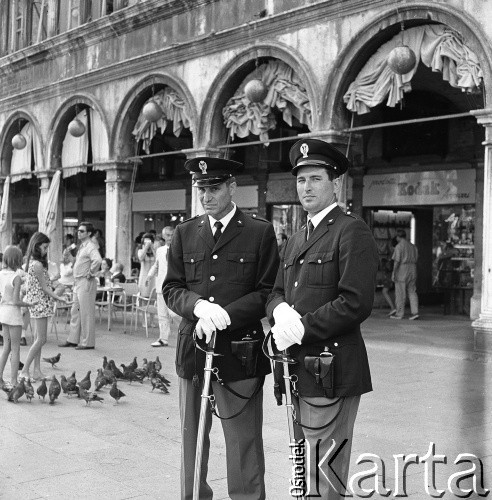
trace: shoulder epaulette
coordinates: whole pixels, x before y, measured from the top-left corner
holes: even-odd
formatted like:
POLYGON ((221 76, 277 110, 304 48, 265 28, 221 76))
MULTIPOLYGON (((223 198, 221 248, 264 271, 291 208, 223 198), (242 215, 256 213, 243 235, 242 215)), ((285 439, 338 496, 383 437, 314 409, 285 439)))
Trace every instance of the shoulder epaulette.
POLYGON ((356 214, 352 213, 345 213, 345 215, 353 218, 357 220, 364 220, 361 217, 356 214))
POLYGON ((183 221, 184 222, 181 222, 177 225, 181 225, 196 219, 202 216, 203 214, 199 215, 196 215, 183 221))
POLYGON ((250 217, 255 220, 266 222, 267 223, 271 223, 268 220, 258 216, 257 214, 250 214, 250 217))

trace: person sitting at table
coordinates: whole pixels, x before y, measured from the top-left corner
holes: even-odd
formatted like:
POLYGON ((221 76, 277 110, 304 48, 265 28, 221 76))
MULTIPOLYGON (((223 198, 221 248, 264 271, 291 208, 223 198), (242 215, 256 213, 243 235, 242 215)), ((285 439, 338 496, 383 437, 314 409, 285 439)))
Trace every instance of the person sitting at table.
POLYGON ((115 262, 112 267, 111 270, 111 277, 110 279, 113 284, 117 283, 116 282, 120 283, 124 283, 126 282, 126 278, 123 273, 124 265, 118 262, 115 262))
POLYGON ((101 264, 100 270, 96 273, 96 277, 99 281, 99 286, 108 286, 111 280, 112 273, 111 272, 112 263, 111 259, 107 258, 103 258, 101 264))
POLYGON ((73 263, 75 259, 72 255, 71 250, 68 248, 63 251, 62 257, 62 261, 60 264, 60 275, 59 282, 67 287, 73 287, 74 283, 73 270, 73 263))
MULTIPOLYGON (((110 286, 111 280, 111 271, 112 263, 111 259, 107 258, 102 258, 100 270, 96 274, 96 278, 98 281, 98 287, 105 287, 110 286)), ((106 292, 102 291, 98 291, 96 295, 96 302, 100 304, 97 304, 100 306, 107 301, 106 292)))

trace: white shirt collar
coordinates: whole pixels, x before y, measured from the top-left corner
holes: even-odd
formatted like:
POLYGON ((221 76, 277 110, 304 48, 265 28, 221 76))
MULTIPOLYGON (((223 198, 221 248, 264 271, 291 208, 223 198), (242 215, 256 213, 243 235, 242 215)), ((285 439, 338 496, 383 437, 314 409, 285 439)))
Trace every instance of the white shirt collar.
MULTIPOLYGON (((233 208, 228 214, 221 219, 219 220, 222 224, 223 225, 222 230, 223 233, 226 227, 233 217, 235 215, 237 208, 234 202, 232 202, 233 208)), ((216 219, 209 215, 208 217, 213 235, 215 233, 216 229, 214 226, 215 222, 217 222, 217 219, 216 219)))
POLYGON ((313 225, 315 229, 319 223, 323 220, 326 215, 338 205, 337 202, 333 203, 311 218, 307 217, 309 221, 310 219, 313 225))

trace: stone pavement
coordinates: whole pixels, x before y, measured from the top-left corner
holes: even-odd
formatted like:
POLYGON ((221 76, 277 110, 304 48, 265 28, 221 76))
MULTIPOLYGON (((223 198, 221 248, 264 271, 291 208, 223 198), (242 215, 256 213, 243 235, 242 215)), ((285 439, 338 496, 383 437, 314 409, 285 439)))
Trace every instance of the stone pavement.
MULTIPOLYGON (((92 352, 58 348, 54 333, 50 334, 42 355, 51 356, 61 351, 61 360, 55 368, 44 366, 45 374, 68 375, 75 369, 79 380, 91 369, 93 380, 105 354, 119 363, 128 364, 135 355, 141 364, 143 356, 153 360, 158 354, 163 364, 163 371, 171 381, 170 395, 152 391, 148 380, 143 384, 122 382, 118 385, 128 396, 115 406, 106 388, 101 391, 105 403, 88 406, 80 400, 63 396, 52 406, 35 399, 30 403, 23 397, 18 404, 8 403, 0 393, 0 500, 33 499, 179 499, 180 442, 177 379, 174 372, 175 325, 169 348, 152 348, 141 327, 137 333, 123 334, 121 322, 117 321, 109 333, 104 322, 98 326, 96 349, 92 352)), ((446 490, 443 498, 458 498, 447 490, 447 480, 453 473, 470 468, 470 464, 453 464, 459 453, 471 453, 482 459, 485 487, 492 488, 492 421, 491 356, 473 354, 473 333, 467 318, 445 316, 433 311, 426 312, 415 322, 389 320, 381 310, 376 310, 363 326, 372 368, 374 391, 362 397, 355 429, 350 475, 371 469, 371 463, 357 464, 362 453, 378 455, 385 466, 385 486, 393 491, 387 497, 377 494, 371 498, 396 498, 395 478, 402 466, 396 467, 393 455, 414 453, 422 457, 429 451, 430 443, 435 443, 435 455, 447 455, 447 464, 436 464, 435 488, 446 490)), ((272 379, 268 377, 265 385, 264 440, 265 444, 267 499, 282 500, 290 498, 288 487, 293 464, 288 459, 289 448, 285 408, 276 406, 272 391, 272 379)), ((209 479, 217 499, 227 499, 225 451, 220 424, 216 421, 212 427, 209 479)), ((425 488, 425 464, 412 463, 407 468, 406 492, 411 499, 429 498, 425 488)), ((64 340, 63 327, 59 324, 59 337, 64 340)), ((25 358, 28 348, 22 347, 21 359, 25 358)), ((371 488, 371 480, 366 480, 361 486, 371 488)), ((384 477, 379 466, 380 483, 384 477)))

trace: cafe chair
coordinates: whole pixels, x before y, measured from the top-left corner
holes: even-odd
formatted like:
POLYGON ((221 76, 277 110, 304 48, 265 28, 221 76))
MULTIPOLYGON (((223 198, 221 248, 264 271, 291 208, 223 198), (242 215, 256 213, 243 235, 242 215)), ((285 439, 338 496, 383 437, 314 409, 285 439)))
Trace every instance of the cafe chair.
POLYGON ((64 318, 64 333, 67 328, 67 326, 70 322, 71 315, 71 311, 73 300, 73 296, 72 292, 65 292, 64 297, 70 302, 66 303, 62 303, 58 301, 55 301, 53 312, 53 315, 51 319, 51 327, 50 334, 54 329, 56 338, 58 342, 58 332, 57 330, 58 318, 64 318))
POLYGON ((139 296, 138 283, 119 283, 119 290, 112 293, 111 302, 111 309, 116 318, 117 312, 121 312, 123 316, 124 328, 124 333, 126 333, 127 312, 133 315, 134 303, 137 303, 139 296))
POLYGON ((157 297, 156 290, 154 287, 151 292, 149 297, 138 296, 134 302, 132 307, 131 326, 132 331, 136 332, 139 314, 142 313, 144 318, 144 323, 147 339, 149 336, 148 329, 149 321, 152 316, 157 317, 157 297), (135 329, 133 330, 133 323, 135 319, 135 329))

